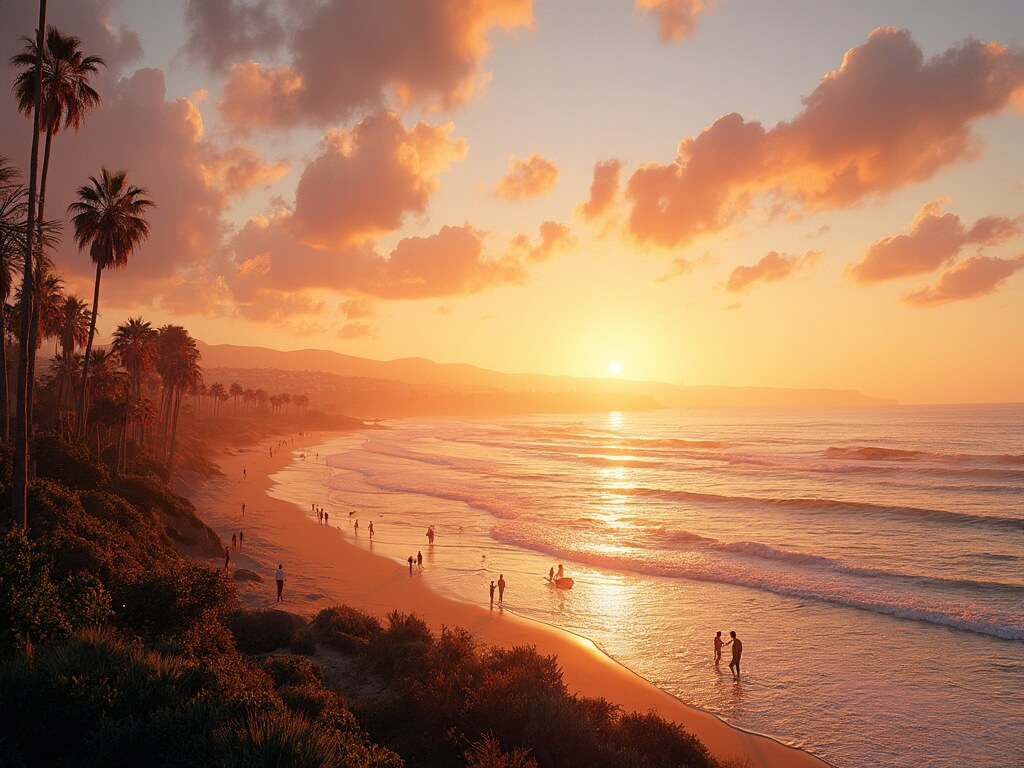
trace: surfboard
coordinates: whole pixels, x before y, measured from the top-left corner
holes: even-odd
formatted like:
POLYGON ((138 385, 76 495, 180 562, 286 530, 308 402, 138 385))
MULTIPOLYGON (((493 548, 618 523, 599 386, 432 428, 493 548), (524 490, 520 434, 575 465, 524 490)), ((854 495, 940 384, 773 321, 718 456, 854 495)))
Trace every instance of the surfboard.
POLYGON ((563 578, 547 579, 545 580, 550 584, 561 589, 571 589, 574 585, 574 580, 570 577, 561 577, 563 578))

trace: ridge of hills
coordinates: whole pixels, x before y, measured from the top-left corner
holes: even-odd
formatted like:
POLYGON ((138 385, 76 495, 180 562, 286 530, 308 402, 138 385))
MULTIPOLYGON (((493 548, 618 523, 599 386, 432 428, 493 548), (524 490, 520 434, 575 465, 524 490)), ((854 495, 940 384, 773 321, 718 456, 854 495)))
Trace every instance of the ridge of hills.
POLYGON ((363 358, 320 349, 286 351, 228 344, 210 345, 198 340, 204 371, 223 373, 263 370, 330 374, 350 382, 337 386, 339 399, 352 403, 352 392, 387 394, 382 402, 378 396, 376 416, 408 415, 414 413, 453 413, 467 408, 469 412, 543 412, 604 410, 641 410, 663 408, 752 408, 761 407, 794 408, 865 407, 897 404, 895 400, 864 395, 854 390, 718 386, 683 386, 654 381, 636 381, 614 378, 591 378, 525 373, 509 374, 460 363, 438 363, 422 358, 407 358, 385 361, 363 358), (396 408, 395 398, 402 400, 405 407, 396 408))

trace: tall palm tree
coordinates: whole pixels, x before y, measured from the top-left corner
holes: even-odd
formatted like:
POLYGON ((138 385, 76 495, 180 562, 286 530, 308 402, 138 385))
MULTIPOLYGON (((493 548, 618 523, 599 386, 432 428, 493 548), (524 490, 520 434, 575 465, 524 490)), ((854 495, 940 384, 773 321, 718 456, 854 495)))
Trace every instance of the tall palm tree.
POLYGON ((141 408, 142 396, 142 380, 154 364, 157 354, 158 331, 140 317, 134 317, 118 326, 113 335, 111 349, 128 373, 128 380, 125 406, 119 441, 118 464, 119 471, 125 467, 127 460, 127 436, 129 428, 134 424, 137 428, 136 439, 138 443, 142 442, 145 425, 140 417, 145 411, 141 408))
POLYGON ((96 274, 90 331, 85 354, 82 387, 76 432, 81 434, 85 425, 89 359, 94 338, 102 269, 124 267, 131 253, 149 236, 149 224, 145 217, 146 211, 156 204, 146 198, 146 189, 127 184, 127 171, 121 170, 113 174, 104 167, 100 179, 90 177, 91 184, 80 187, 78 191, 79 200, 71 204, 68 209, 75 229, 75 238, 81 251, 89 245, 91 258, 96 267, 96 274))
POLYGON ((10 435, 10 414, 7 348, 7 338, 8 334, 6 304, 13 288, 14 276, 24 255, 24 222, 27 209, 27 190, 17 182, 18 172, 5 156, 0 156, 0 419, 2 423, 0 434, 6 440, 10 435))
POLYGON ((107 66, 100 56, 86 56, 81 49, 81 39, 72 35, 66 35, 51 25, 46 32, 45 44, 40 52, 37 40, 23 36, 24 50, 9 59, 12 65, 21 69, 15 80, 14 90, 19 110, 27 117, 31 116, 35 105, 37 84, 41 86, 41 105, 38 130, 45 133, 45 140, 38 201, 38 220, 44 219, 46 185, 53 137, 63 128, 78 131, 87 112, 99 104, 100 96, 90 85, 90 77, 98 72, 98 66, 107 66), (37 82, 42 71, 41 84, 37 82))
MULTIPOLYGON (((75 296, 64 296, 64 303, 60 306, 59 325, 57 331, 57 337, 63 359, 68 361, 72 360, 76 349, 84 347, 87 342, 90 322, 90 315, 87 303, 75 296)), ((58 394, 58 412, 63 408, 65 395, 75 391, 69 387, 71 379, 67 379, 61 387, 58 394)))
POLYGON ((169 471, 173 471, 173 467, 178 419, 183 394, 192 387, 202 384, 202 372, 199 363, 201 356, 195 341, 184 327, 174 325, 167 325, 160 328, 159 351, 156 366, 163 382, 164 443, 169 471))

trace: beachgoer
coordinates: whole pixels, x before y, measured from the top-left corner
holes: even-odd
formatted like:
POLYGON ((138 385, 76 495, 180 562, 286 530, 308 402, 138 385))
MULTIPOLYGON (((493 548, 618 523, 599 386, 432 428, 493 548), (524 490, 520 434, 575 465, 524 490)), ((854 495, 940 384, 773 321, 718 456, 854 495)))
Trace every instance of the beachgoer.
POLYGON ((411 554, 408 558, 409 572, 410 576, 412 575, 413 571, 413 566, 414 558, 411 554))
POLYGON ((563 565, 559 562, 557 570, 556 579, 560 579, 563 578, 564 573, 563 569, 563 565))
POLYGON ((417 564, 421 569, 422 567, 423 557, 421 551, 417 551, 417 564))
POLYGON ((494 595, 496 586, 494 580, 490 580, 489 589, 490 603, 493 607, 494 599, 494 595))
POLYGON ((732 658, 728 668, 734 669, 734 674, 737 679, 740 675, 740 660, 743 646, 741 641, 736 635, 736 631, 730 631, 730 637, 733 638, 724 645, 732 645, 732 658))
POLYGON ((245 468, 243 468, 243 479, 247 479, 247 472, 245 468))
POLYGON ((244 518, 246 504, 244 503, 246 502, 242 502, 241 509, 241 513, 244 518))
POLYGON ((238 535, 238 546, 239 552, 242 548, 244 539, 244 531, 240 531, 238 535))
POLYGON ((329 513, 325 510, 324 509, 323 514, 324 525, 329 525, 329 513))
POLYGON ((224 570, 227 571, 229 567, 230 559, 230 550, 227 546, 225 549, 225 559, 224 570))
POLYGON ((717 631, 714 640, 714 663, 717 665, 721 660, 723 641, 721 635, 721 631, 717 631))
POLYGON ((237 548, 237 536, 233 532, 232 536, 231 545, 231 549, 236 550, 237 548))
POLYGON ((426 536, 428 539, 428 543, 432 545, 434 541, 435 535, 434 528, 432 525, 427 528, 426 536))
POLYGON ((354 526, 354 530, 357 535, 360 525, 359 527, 359 522, 360 521, 356 520, 354 526))
POLYGON ((555 575, 554 567, 550 567, 548 577, 549 581, 554 581, 554 573, 555 575))
POLYGON ((285 578, 283 568, 283 564, 279 564, 275 576, 277 588, 277 601, 279 602, 283 601, 283 589, 285 578))
POLYGON ((374 536, 374 528, 373 523, 371 520, 368 525, 369 538, 372 540, 374 536))
POLYGON ((506 583, 504 579, 503 574, 499 574, 499 578, 497 584, 499 594, 499 598, 498 600, 499 604, 503 603, 503 594, 505 590, 506 583))

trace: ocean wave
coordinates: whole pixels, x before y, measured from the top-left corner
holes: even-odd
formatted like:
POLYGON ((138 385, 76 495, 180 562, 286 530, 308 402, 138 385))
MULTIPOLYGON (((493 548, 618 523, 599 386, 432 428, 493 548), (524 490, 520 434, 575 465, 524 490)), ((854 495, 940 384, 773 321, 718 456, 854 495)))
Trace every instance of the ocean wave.
POLYGON ((607 491, 612 494, 720 504, 744 504, 812 511, 817 510, 839 511, 929 519, 961 525, 985 525, 1011 531, 1024 532, 1024 519, 989 515, 981 515, 925 508, 817 498, 779 498, 736 496, 677 490, 642 488, 614 488, 607 491))
POLYGON ((977 454, 957 452, 948 452, 890 448, 875 446, 854 446, 852 447, 829 447, 824 451, 825 458, 836 459, 871 461, 910 461, 921 459, 938 462, 955 463, 989 463, 1019 465, 1024 465, 1024 454, 977 454))

